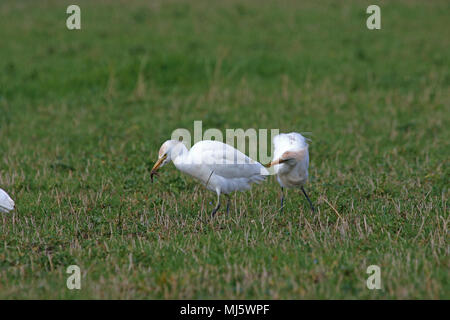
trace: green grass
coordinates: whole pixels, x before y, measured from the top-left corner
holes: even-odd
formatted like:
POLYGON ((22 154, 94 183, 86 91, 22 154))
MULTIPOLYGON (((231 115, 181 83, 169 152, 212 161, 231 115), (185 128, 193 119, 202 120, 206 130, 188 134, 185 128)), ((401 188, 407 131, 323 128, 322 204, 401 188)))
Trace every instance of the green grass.
POLYGON ((82 31, 68 31, 65 26, 67 1, 26 1, 4 0, 0 2, 0 184, 17 202, 17 211, 0 216, 0 298, 92 298, 209 299, 213 298, 334 299, 450 299, 448 221, 450 67, 448 10, 448 1, 381 1, 382 30, 368 31, 365 10, 371 1, 175 1, 77 1, 82 11, 82 31), (309 193, 319 212, 313 215, 299 192, 290 190, 283 215, 278 212, 280 192, 274 176, 249 192, 234 194, 231 215, 227 218, 222 210, 211 224, 199 218, 209 214, 216 196, 171 166, 164 167, 156 184, 150 184, 149 170, 157 157, 158 149, 177 127, 193 130, 193 120, 203 120, 203 128, 279 128, 281 132, 312 132, 309 193), (73 263, 81 266, 82 290, 67 290, 65 269, 73 263), (383 290, 366 289, 366 268, 372 264, 380 265, 383 290))

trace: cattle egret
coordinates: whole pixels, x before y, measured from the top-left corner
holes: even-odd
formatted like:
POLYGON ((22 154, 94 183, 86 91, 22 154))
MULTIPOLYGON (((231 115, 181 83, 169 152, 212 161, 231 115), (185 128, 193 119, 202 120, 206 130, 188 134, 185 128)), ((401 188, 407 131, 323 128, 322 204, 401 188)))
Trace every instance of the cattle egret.
POLYGON ((314 207, 305 190, 303 185, 307 182, 308 176, 309 156, 308 149, 308 145, 305 138, 299 133, 292 132, 287 134, 280 134, 274 137, 273 141, 275 150, 273 160, 270 164, 266 165, 266 167, 274 166, 275 172, 277 175, 277 179, 282 189, 281 210, 283 210, 284 198, 284 188, 300 188, 308 201, 311 209, 314 213, 314 207))
MULTIPOLYGON (((175 140, 167 140, 161 147, 159 151, 159 157, 151 171, 151 181, 159 168, 172 161, 177 169, 189 175, 198 180, 208 189, 217 193, 217 203, 211 214, 213 218, 220 207, 220 197, 221 193, 228 195, 231 192, 239 190, 239 191, 251 189, 251 183, 258 183, 264 180, 268 172, 260 163, 253 160, 238 150, 228 145, 221 142, 208 140, 197 142, 189 151, 182 142, 175 140)), ((228 215, 230 198, 228 196, 227 210, 228 215)))
POLYGON ((9 211, 13 210, 15 205, 14 202, 10 197, 4 190, 0 189, 0 212, 4 213, 8 213, 9 211))

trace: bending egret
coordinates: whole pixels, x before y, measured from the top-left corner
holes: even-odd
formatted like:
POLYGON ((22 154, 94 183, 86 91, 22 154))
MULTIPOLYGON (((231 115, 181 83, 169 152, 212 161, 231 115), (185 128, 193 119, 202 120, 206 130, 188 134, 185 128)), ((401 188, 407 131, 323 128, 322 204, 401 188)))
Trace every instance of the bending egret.
POLYGON ((0 189, 0 212, 4 213, 8 213, 9 211, 13 210, 15 205, 14 202, 4 190, 0 189))
POLYGON ((277 175, 277 179, 282 189, 281 210, 283 210, 284 196, 284 188, 300 188, 308 201, 312 212, 316 211, 303 186, 307 182, 308 176, 309 157, 308 146, 305 138, 299 133, 292 132, 287 134, 280 134, 274 137, 273 142, 275 147, 273 161, 265 167, 274 166, 275 172, 277 175))
MULTIPOLYGON (((228 145, 221 142, 208 140, 197 142, 189 151, 182 142, 175 140, 168 140, 160 147, 158 160, 151 170, 151 181, 159 168, 172 161, 177 169, 189 175, 198 180, 208 189, 217 193, 217 203, 211 214, 213 218, 220 207, 220 197, 221 193, 228 194, 237 190, 241 191, 250 189, 252 183, 258 183, 264 180, 268 172, 260 163, 253 160, 238 150, 228 145)), ((228 215, 230 198, 228 196, 227 210, 228 215)))

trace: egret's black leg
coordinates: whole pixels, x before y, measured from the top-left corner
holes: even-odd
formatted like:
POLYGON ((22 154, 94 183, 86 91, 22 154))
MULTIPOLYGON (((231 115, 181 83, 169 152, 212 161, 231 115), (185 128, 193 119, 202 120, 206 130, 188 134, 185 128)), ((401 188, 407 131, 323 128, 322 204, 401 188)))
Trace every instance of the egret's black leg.
POLYGON ((301 189, 306 198, 309 203, 311 209, 314 214, 315 210, 315 209, 312 203, 305 190, 303 186, 302 185, 301 189))
POLYGON ((218 203, 218 204, 213 210, 211 214, 211 217, 214 218, 215 214, 216 214, 220 207, 220 203, 218 203))
POLYGON ((230 204, 231 198, 228 194, 227 197, 227 204, 226 211, 228 217, 229 215, 230 204))
POLYGON ((281 199, 281 205, 280 212, 282 212, 284 207, 284 187, 281 187, 281 194, 282 192, 281 199))
POLYGON ((214 218, 215 214, 216 214, 220 207, 220 194, 218 191, 217 196, 217 202, 216 206, 213 210, 211 214, 211 217, 214 218))

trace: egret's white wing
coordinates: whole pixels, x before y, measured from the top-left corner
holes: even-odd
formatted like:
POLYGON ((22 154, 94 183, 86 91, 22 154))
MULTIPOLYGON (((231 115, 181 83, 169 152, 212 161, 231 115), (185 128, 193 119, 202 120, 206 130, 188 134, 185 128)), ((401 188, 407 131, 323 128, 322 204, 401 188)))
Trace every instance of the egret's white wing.
POLYGON ((0 189, 0 212, 4 213, 8 213, 10 211, 14 209, 14 202, 4 190, 0 189))
POLYGON ((189 153, 194 157, 196 162, 201 162, 202 166, 206 167, 215 174, 227 179, 242 178, 246 178, 254 182, 265 179, 263 176, 268 174, 268 171, 258 162, 248 157, 243 153, 236 149, 226 144, 216 141, 205 140, 197 143, 192 147, 189 153), (260 179, 256 177, 261 177, 260 179))

